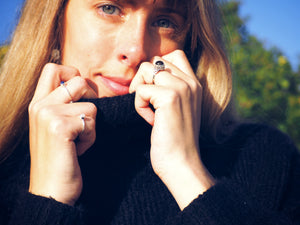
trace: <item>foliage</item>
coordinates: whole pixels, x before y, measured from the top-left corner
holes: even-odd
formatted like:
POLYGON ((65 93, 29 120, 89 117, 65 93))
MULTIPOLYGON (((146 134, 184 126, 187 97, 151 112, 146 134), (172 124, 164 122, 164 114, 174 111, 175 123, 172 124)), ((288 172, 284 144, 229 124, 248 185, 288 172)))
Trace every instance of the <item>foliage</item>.
POLYGON ((290 64, 279 49, 274 47, 270 49, 266 49, 261 41, 248 33, 245 25, 246 21, 239 17, 238 13, 240 2, 232 0, 221 4, 221 8, 223 15, 225 25, 223 29, 225 41, 232 67, 234 79, 236 103, 237 109, 242 118, 250 119, 256 121, 270 124, 289 134, 300 148, 300 64, 298 72, 294 72, 290 64))
POLYGON ((8 46, 4 45, 5 46, 0 46, 0 68, 2 63, 2 62, 6 53, 8 49, 8 46))

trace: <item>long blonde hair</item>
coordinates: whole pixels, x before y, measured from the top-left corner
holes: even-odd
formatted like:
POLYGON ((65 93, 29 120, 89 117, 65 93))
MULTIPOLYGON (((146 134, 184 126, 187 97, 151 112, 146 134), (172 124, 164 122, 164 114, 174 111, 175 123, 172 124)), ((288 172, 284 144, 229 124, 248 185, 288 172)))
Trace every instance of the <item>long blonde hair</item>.
POLYGON ((191 63, 198 57, 200 60, 195 63, 197 65, 196 74, 199 79, 203 89, 201 124, 201 135, 206 138, 210 138, 218 143, 218 135, 226 135, 230 133, 229 125, 237 123, 237 120, 231 99, 232 93, 232 75, 228 59, 224 49, 222 33, 222 21, 218 6, 215 1, 207 0, 199 0, 197 2, 196 11, 192 17, 192 23, 191 31, 192 35, 191 40, 191 49, 195 49, 196 55, 190 59, 191 63))
POLYGON ((0 119, 1 123, 0 134, 0 162, 7 158, 28 131, 28 117, 27 108, 32 98, 41 72, 43 67, 49 60, 52 49, 59 45, 58 34, 60 25, 59 21, 64 9, 64 0, 29 0, 25 3, 19 23, 16 29, 9 49, 5 57, 4 62, 1 68, 0 83, 0 119))
MULTIPOLYGON (((49 61, 52 50, 60 47, 61 29, 62 18, 67 0, 27 0, 24 6, 23 11, 8 52, 1 67, 0 84, 0 119, 1 123, 0 132, 0 163, 12 153, 18 144, 28 132, 28 115, 27 108, 33 96, 41 71, 45 64, 49 61)), ((218 18, 217 5, 211 0, 189 0, 188 3, 188 12, 191 23, 191 32, 186 41, 186 45, 185 50, 199 78, 204 90, 203 99, 201 133, 214 137, 216 133, 216 128, 222 114, 230 101, 231 91, 231 75, 228 62, 222 46, 222 40, 218 18)), ((181 1, 170 0, 174 3, 181 1)))

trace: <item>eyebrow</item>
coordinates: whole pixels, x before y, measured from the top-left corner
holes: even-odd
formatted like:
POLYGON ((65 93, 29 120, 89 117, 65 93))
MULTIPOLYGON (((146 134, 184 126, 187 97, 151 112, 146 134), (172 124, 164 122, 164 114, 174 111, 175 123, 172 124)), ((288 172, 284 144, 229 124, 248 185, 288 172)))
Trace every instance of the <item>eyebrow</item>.
MULTIPOLYGON (((186 14, 184 10, 179 10, 172 7, 167 6, 167 1, 165 0, 163 0, 162 5, 163 6, 156 7, 159 12, 173 14, 177 14, 181 16, 185 19, 186 19, 186 14)), ((139 0, 113 0, 113 1, 121 3, 129 4, 133 5, 137 5, 137 2, 139 2, 139 0)), ((152 0, 153 5, 158 1, 156 0, 152 0)))

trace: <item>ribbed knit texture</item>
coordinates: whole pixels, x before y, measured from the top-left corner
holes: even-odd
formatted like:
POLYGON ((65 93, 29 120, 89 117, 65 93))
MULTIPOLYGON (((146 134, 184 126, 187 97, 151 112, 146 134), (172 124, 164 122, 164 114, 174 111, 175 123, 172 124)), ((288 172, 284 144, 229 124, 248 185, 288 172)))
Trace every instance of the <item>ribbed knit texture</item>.
POLYGON ((277 225, 300 224, 300 161, 299 154, 289 138, 277 130, 264 125, 246 124, 240 125, 231 136, 223 144, 213 144, 200 139, 201 156, 207 168, 217 180, 217 184, 195 200, 181 212, 175 200, 161 180, 156 176, 151 167, 149 156, 151 128, 134 110, 134 95, 127 95, 118 97, 90 100, 98 107, 97 122, 97 140, 93 147, 79 159, 84 183, 82 195, 74 207, 62 204, 54 200, 30 194, 27 190, 29 181, 29 162, 28 143, 27 139, 13 155, 0 168, 0 224, 19 225, 41 225, 45 224, 80 225, 104 224, 121 225, 182 225, 237 225, 244 224, 248 225, 267 224, 277 225))

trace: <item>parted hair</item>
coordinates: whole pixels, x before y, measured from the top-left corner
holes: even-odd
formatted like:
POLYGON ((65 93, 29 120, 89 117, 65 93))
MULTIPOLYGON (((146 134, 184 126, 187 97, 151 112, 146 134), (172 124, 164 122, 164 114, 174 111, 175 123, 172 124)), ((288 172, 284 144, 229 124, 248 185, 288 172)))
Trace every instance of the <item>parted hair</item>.
MULTIPOLYGON (((22 139, 27 135, 29 130, 28 113, 28 106, 32 98, 40 75, 44 65, 50 61, 52 51, 60 48, 64 10, 68 0, 27 0, 24 5, 18 25, 13 35, 10 46, 0 70, 0 140, 0 163, 4 161, 16 148, 22 139)), ((220 15, 217 4, 214 0, 188 0, 183 2, 182 0, 167 0, 168 4, 172 4, 178 7, 185 7, 189 32, 186 38, 184 50, 190 61, 203 88, 201 123, 201 135, 210 138, 216 139, 217 129, 222 122, 221 118, 231 118, 230 110, 226 110, 230 104, 232 88, 232 80, 230 68, 227 57, 225 53, 222 40, 220 15)))

